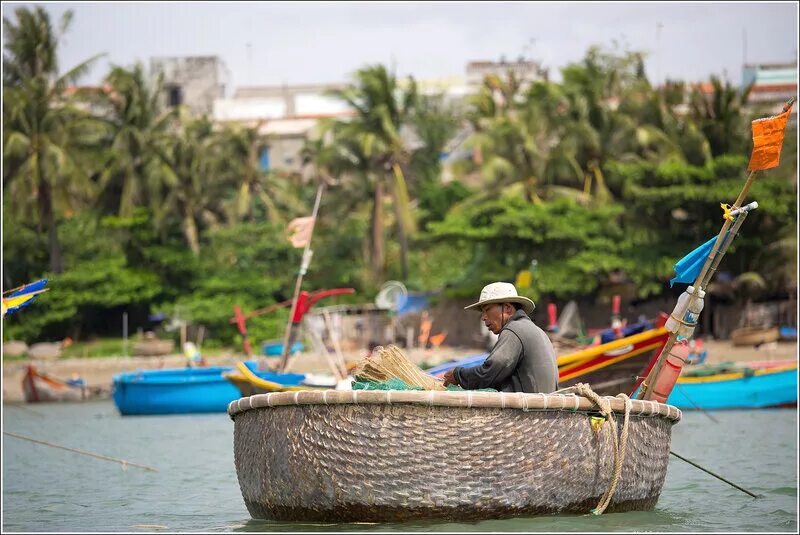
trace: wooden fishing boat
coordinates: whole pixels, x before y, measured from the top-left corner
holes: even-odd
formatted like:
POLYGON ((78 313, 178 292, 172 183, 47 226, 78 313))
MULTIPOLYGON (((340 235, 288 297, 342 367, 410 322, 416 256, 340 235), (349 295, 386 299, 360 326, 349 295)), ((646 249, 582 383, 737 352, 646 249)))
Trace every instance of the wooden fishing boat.
POLYGON ((798 370, 796 360, 788 362, 741 364, 727 363, 684 369, 668 399, 668 403, 685 410, 752 409, 787 407, 797 407, 798 370))
POLYGON ((374 522, 437 518, 463 521, 524 515, 589 512, 601 500, 607 500, 605 511, 650 510, 655 506, 663 485, 668 464, 672 425, 681 419, 680 409, 656 402, 607 398, 590 399, 579 395, 433 391, 341 391, 326 390, 261 394, 233 401, 227 410, 234 423, 234 459, 241 492, 250 516, 259 519, 341 522, 374 522), (606 405, 606 419, 598 416, 600 402, 606 405))
POLYGON ((174 350, 175 344, 173 340, 167 340, 152 338, 145 338, 145 339, 135 342, 133 346, 133 354, 140 356, 161 356, 171 354, 174 350))
POLYGON ((780 331, 778 327, 771 327, 767 328, 757 327, 742 327, 731 332, 731 338, 735 346, 754 346, 765 343, 773 342, 779 340, 780 336, 780 331))
MULTIPOLYGON (((557 360, 559 371, 559 387, 563 388, 580 382, 589 383, 595 392, 602 395, 609 395, 624 391, 630 391, 650 360, 653 353, 661 348, 669 336, 669 332, 664 329, 663 322, 660 326, 603 344, 589 347, 558 356, 557 360)), ((484 353, 445 363, 426 370, 430 374, 439 376, 457 366, 478 366, 489 355, 484 353)))
POLYGON ((88 386, 81 381, 65 381, 39 371, 32 365, 28 365, 22 380, 22 388, 25 402, 48 402, 81 401, 100 398, 107 394, 107 390, 97 386, 88 386))

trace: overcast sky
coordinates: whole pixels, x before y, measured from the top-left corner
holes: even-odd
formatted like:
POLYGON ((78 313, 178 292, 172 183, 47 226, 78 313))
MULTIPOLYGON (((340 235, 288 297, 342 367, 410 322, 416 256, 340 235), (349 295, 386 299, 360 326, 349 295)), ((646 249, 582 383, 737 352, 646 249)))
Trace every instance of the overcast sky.
MULTIPOLYGON (((511 59, 524 55, 542 63, 558 81, 560 68, 583 57, 589 46, 596 44, 612 47, 616 39, 620 47, 647 52, 646 67, 650 80, 679 79, 699 82, 715 74, 740 84, 742 62, 797 62, 798 10, 797 2, 773 3, 594 3, 350 2, 247 3, 218 2, 78 3, 41 3, 57 20, 68 8, 74 11, 73 24, 61 43, 60 64, 63 70, 98 53, 108 53, 82 82, 98 83, 111 63, 128 66, 138 60, 147 64, 152 56, 218 55, 230 71, 229 86, 290 84, 346 81, 354 70, 368 63, 394 64, 398 75, 412 74, 420 79, 464 74, 467 61, 511 59)), ((3 17, 14 19, 13 8, 33 3, 2 3, 3 17)))

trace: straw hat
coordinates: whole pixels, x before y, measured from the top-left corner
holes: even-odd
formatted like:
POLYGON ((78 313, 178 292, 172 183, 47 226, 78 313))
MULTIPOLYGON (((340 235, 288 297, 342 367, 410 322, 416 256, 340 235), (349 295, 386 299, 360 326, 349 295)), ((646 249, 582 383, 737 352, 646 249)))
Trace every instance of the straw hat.
POLYGON ((535 308, 533 301, 524 296, 519 296, 515 287, 513 284, 502 282, 496 282, 486 285, 482 290, 480 296, 479 301, 466 307, 465 310, 474 309, 480 310, 483 305, 495 303, 518 303, 522 305, 525 312, 530 316, 535 308))

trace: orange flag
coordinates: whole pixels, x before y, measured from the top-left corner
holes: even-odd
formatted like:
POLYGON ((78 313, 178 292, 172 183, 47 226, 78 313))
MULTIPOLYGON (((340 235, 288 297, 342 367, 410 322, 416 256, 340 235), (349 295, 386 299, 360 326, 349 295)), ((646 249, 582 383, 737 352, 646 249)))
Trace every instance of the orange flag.
POLYGON ((304 217, 296 218, 289 223, 287 228, 288 234, 288 238, 294 248, 303 248, 310 241, 315 218, 310 216, 308 217, 304 217))
POLYGON ((784 135, 785 128, 789 118, 794 101, 794 97, 784 108, 782 113, 776 116, 756 120, 752 121, 753 150, 748 167, 750 171, 771 169, 778 166, 784 135))

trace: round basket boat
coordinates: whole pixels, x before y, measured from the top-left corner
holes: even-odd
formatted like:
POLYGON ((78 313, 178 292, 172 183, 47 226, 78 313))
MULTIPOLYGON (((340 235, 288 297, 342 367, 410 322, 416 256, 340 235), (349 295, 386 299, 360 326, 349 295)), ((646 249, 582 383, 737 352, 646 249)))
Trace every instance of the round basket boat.
MULTIPOLYGON (((239 483, 249 514, 258 519, 348 522, 377 522, 429 518, 471 520, 527 515, 589 512, 615 483, 605 512, 653 509, 660 494, 668 465, 672 425, 680 421, 681 410, 658 402, 630 400, 625 445, 615 448, 614 423, 601 417, 596 402, 578 395, 432 391, 334 391, 330 390, 260 394, 230 402, 228 412, 234 423, 234 459, 239 483), (623 453, 615 476, 615 453, 623 453)), ((618 439, 624 434, 625 399, 606 397, 614 416, 618 439)))

